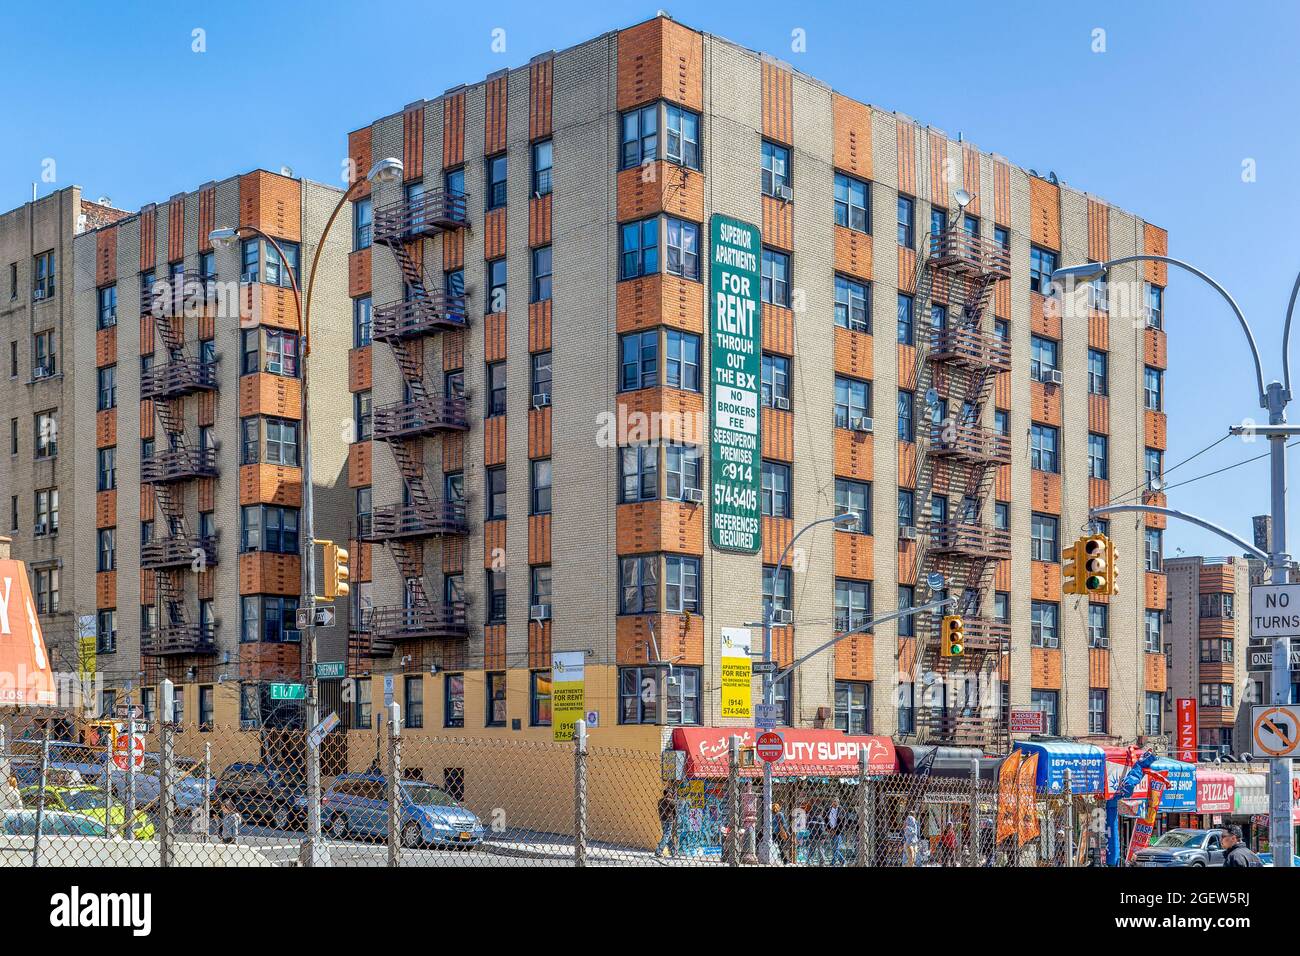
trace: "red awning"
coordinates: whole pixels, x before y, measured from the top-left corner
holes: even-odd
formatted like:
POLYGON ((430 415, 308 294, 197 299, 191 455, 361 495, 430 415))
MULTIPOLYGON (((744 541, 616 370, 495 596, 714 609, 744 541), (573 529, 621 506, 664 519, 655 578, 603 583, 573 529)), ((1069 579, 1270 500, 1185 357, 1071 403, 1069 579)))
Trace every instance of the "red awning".
POLYGON ((57 702, 54 681, 40 625, 34 609, 27 568, 20 560, 0 559, 0 706, 21 705, 52 706, 57 702))
MULTIPOLYGON (((866 752, 868 773, 872 775, 895 774, 899 765, 891 738, 876 736, 850 736, 835 730, 785 728, 777 731, 784 740, 784 757, 772 767, 776 776, 856 776, 859 768, 859 752, 866 752)), ((728 739, 733 735, 738 737, 742 748, 752 748, 761 731, 751 727, 733 728, 674 728, 672 740, 673 749, 686 752, 686 776, 693 778, 719 778, 728 775, 728 739)), ((741 767, 741 775, 754 776, 762 773, 761 759, 756 766, 741 767)))
POLYGON ((1198 767, 1196 776, 1197 792, 1197 813, 1233 813, 1235 806, 1235 795, 1236 777, 1230 773, 1208 770, 1198 767))

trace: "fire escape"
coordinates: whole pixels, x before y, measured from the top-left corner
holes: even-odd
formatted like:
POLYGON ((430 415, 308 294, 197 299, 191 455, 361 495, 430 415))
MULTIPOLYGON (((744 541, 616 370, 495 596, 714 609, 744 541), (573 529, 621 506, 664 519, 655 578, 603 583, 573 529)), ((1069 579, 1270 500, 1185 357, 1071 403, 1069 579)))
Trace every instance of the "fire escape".
POLYGON ((403 400, 373 410, 373 440, 389 443, 404 483, 401 503, 374 508, 368 524, 358 530, 362 541, 386 544, 402 577, 404 599, 401 605, 376 607, 349 641, 349 665, 362 669, 368 659, 391 656, 398 641, 467 637, 468 629, 465 604, 431 598, 424 577, 424 553, 427 540, 468 533, 464 502, 443 500, 440 481, 432 479, 425 469, 424 438, 469 429, 465 398, 445 395, 425 382, 425 337, 466 327, 465 296, 429 289, 421 269, 423 239, 467 226, 465 195, 432 189, 374 211, 373 241, 392 250, 405 283, 403 299, 375 308, 371 339, 390 345, 403 382, 403 400))
POLYGON ((209 287, 197 273, 183 273, 158 284, 154 299, 155 330, 162 343, 165 361, 141 373, 141 398, 151 400, 162 434, 153 455, 141 461, 141 481, 153 487, 157 508, 154 538, 141 546, 140 567, 154 572, 156 622, 141 634, 141 656, 162 658, 189 655, 209 656, 218 652, 211 624, 191 621, 186 605, 186 579, 194 577, 194 569, 213 566, 217 560, 216 538, 192 532, 185 517, 185 494, 189 482, 217 475, 215 448, 192 448, 186 437, 185 398, 191 395, 218 389, 216 363, 183 355, 186 294, 201 290, 200 302, 209 287))
POLYGON ((997 374, 1010 369, 1010 345, 985 328, 984 312, 995 283, 1010 276, 1009 254, 1003 247, 956 226, 930 237, 929 254, 918 261, 913 312, 927 333, 917 335, 913 420, 916 424, 915 521, 918 533, 915 560, 917 604, 934 598, 928 582, 933 575, 943 575, 943 590, 959 602, 944 611, 964 616, 965 654, 955 658, 941 657, 937 613, 918 614, 915 629, 917 645, 913 673, 918 732, 930 742, 981 747, 998 753, 1007 739, 1007 717, 1002 689, 994 700, 987 699, 1009 650, 1010 624, 992 619, 985 605, 998 562, 1010 558, 1010 532, 995 529, 987 502, 999 466, 1011 462, 1010 439, 981 423, 997 374), (939 326, 930 318, 935 305, 946 308, 946 322, 939 326), (916 679, 932 673, 942 678, 932 684, 916 679))

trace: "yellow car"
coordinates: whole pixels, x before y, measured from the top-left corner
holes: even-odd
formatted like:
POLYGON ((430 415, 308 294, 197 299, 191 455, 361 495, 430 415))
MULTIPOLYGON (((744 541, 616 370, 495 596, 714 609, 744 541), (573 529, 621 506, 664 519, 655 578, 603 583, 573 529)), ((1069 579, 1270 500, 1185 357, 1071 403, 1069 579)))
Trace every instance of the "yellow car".
MULTIPOLYGON (((104 824, 106 793, 100 788, 88 785, 78 786, 47 786, 45 790, 45 809, 81 814, 104 824)), ((137 811, 133 818, 132 836, 138 840, 152 840, 155 836, 155 826, 145 812, 137 811)), ((114 832, 125 835, 126 808, 119 799, 114 799, 107 823, 114 832)), ((24 807, 31 809, 37 807, 39 788, 33 786, 20 790, 24 807)))

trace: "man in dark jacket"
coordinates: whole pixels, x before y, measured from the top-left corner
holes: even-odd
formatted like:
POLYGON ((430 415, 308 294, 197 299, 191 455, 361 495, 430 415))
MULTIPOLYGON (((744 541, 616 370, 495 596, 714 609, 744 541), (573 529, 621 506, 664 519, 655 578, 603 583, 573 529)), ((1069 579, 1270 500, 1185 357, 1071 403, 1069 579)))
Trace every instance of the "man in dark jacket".
POLYGON ((1260 859, 1242 840, 1242 832, 1240 827, 1236 825, 1231 825, 1223 832, 1222 843, 1225 849, 1224 867, 1259 867, 1263 865, 1260 859))

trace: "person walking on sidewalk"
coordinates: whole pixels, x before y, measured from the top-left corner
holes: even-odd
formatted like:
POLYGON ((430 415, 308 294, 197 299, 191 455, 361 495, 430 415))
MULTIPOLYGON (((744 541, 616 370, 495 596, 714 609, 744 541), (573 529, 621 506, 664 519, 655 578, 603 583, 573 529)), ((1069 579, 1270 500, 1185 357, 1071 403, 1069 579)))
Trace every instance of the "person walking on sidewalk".
POLYGON ((914 815, 909 812, 904 823, 903 839, 906 862, 907 866, 912 867, 917 866, 919 849, 920 831, 919 824, 914 815))
POLYGON ((1239 825, 1230 825, 1222 835, 1222 844, 1226 851, 1224 862, 1224 867, 1263 867, 1261 859, 1242 841, 1242 832, 1239 825))
POLYGON ((658 814, 662 832, 661 840, 655 852, 655 857, 664 857, 672 855, 673 849, 677 811, 677 805, 672 790, 672 784, 668 784, 658 804, 658 814))

